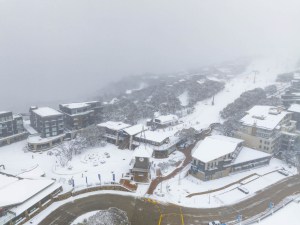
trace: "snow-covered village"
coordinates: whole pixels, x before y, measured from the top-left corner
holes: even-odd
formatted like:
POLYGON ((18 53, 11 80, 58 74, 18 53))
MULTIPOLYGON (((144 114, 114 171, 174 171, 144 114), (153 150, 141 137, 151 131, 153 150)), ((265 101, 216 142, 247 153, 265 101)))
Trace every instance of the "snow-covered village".
MULTIPOLYGON (((143 225, 241 225, 260 224, 264 225, 299 224, 300 198, 300 59, 291 54, 274 56, 258 56, 254 57, 216 60, 183 69, 175 68, 177 72, 155 72, 119 77, 106 83, 93 95, 85 95, 79 90, 83 83, 75 75, 68 78, 62 75, 54 79, 53 71, 36 83, 28 76, 22 84, 24 90, 10 90, 11 94, 0 93, 3 102, 0 106, 0 225, 143 225), (53 87, 51 95, 60 97, 46 100, 42 97, 48 86, 53 87), (21 102, 4 103, 4 99, 14 95, 17 91, 21 102), (55 84, 66 78, 61 94, 59 87, 55 84), (28 85, 33 85, 34 94, 31 100, 28 85), (70 99, 62 97, 73 92, 70 99), (48 84, 38 91, 37 86, 48 84)), ((6 11, 0 8, 0 16, 10 12, 18 13, 10 2, 6 11)), ((2 72, 0 62, 1 81, 10 81, 9 70, 2 72)), ((86 9, 94 19, 101 3, 96 3, 97 7, 86 9)), ((112 16, 104 13, 105 9, 101 9, 103 18, 112 16)), ((8 53, 0 54, 7 62, 8 53)), ((9 86, 11 82, 1 82, 2 86, 9 86)), ((97 86, 87 86, 84 92, 97 86)), ((135 11, 131 17, 141 15, 135 11)), ((59 56, 59 60, 66 60, 65 56, 59 56)), ((160 10, 152 8, 143 12, 160 10)), ((24 19, 28 22, 34 14, 24 19)), ((80 68, 80 62, 72 67, 80 68)), ((108 2, 107 11, 112 10, 108 2)), ((111 75, 108 68, 106 77, 111 75)), ((283 5, 278 4, 279 12, 283 5)), ((92 59, 87 66, 94 64, 92 59)), ((105 80, 105 75, 98 77, 105 80)), ((81 8, 76 12, 83 13, 81 8)), ((42 7, 40 14, 46 9, 42 7)), ((56 40, 46 40, 52 43, 56 40)))

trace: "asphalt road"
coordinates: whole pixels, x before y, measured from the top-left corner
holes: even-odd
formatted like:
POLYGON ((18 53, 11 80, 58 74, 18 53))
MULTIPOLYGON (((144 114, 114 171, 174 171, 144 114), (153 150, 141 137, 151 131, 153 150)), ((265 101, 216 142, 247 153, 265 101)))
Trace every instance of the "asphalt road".
POLYGON ((113 194, 104 194, 91 196, 82 198, 66 204, 60 207, 54 211, 43 220, 39 225, 65 225, 69 224, 79 216, 88 212, 97 210, 106 209, 110 207, 116 207, 127 212, 127 213, 132 225, 189 225, 196 225, 208 224, 208 222, 212 220, 229 221, 235 220, 236 216, 240 214, 246 219, 258 214, 268 208, 270 202, 277 204, 282 201, 285 197, 289 196, 295 193, 300 193, 300 175, 295 175, 271 186, 264 190, 259 192, 254 196, 236 204, 217 208, 205 209, 197 209, 184 207, 180 207, 175 205, 164 205, 143 199, 126 196, 121 196, 113 194))

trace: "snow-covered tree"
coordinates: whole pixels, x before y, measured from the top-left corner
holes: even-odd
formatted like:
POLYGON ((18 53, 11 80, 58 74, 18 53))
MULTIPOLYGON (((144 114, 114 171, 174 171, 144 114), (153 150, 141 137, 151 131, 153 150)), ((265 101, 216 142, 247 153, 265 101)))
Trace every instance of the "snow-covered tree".
POLYGON ((82 222, 75 225, 130 225, 126 212, 123 211, 117 208, 112 207, 107 210, 101 210, 87 219, 86 219, 82 222))

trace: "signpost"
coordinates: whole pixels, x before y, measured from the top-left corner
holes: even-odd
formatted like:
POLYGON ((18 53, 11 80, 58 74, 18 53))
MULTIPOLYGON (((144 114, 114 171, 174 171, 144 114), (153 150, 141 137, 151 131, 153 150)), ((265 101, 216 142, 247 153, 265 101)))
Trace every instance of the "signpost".
POLYGON ((276 205, 272 202, 269 203, 269 209, 272 211, 272 215, 274 210, 272 209, 274 209, 274 205, 276 205))
POLYGON ((236 219, 239 223, 241 225, 242 219, 242 215, 240 214, 238 215, 237 215, 236 219))

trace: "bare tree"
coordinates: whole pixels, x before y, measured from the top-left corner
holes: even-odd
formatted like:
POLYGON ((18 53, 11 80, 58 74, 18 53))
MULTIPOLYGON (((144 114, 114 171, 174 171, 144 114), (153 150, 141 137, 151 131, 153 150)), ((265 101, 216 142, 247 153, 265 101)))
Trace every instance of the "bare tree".
POLYGON ((97 127, 98 126, 93 125, 82 130, 77 134, 76 139, 78 139, 84 146, 85 147, 95 147, 100 146, 100 145, 103 140, 103 132, 105 132, 97 127))
POLYGON ((75 136, 77 137, 69 141, 67 141, 58 146, 59 156, 58 158, 59 160, 60 165, 64 167, 67 166, 68 162, 72 160, 74 153, 75 155, 81 153, 82 149, 86 148, 87 147, 86 140, 83 138, 79 136, 75 136))

